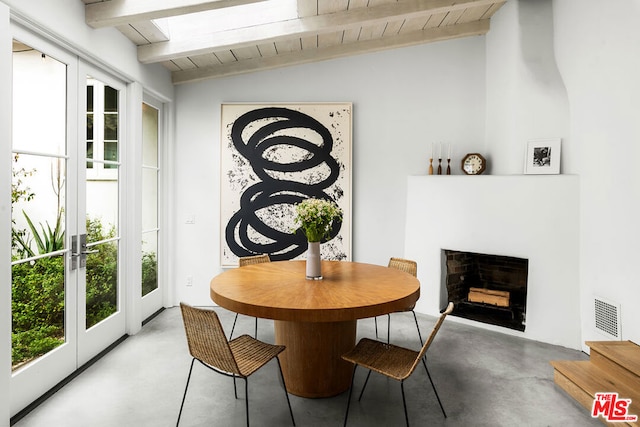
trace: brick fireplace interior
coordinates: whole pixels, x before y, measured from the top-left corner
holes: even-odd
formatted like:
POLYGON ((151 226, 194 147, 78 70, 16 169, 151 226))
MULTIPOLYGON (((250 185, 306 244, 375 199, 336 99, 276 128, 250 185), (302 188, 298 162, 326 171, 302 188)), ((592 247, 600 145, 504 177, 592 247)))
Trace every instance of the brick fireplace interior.
POLYGON ((455 308, 452 315, 486 323, 509 328, 524 332, 526 324, 526 311, 528 260, 520 258, 451 250, 443 250, 444 257, 446 262, 446 287, 448 295, 448 300, 455 302, 455 308))

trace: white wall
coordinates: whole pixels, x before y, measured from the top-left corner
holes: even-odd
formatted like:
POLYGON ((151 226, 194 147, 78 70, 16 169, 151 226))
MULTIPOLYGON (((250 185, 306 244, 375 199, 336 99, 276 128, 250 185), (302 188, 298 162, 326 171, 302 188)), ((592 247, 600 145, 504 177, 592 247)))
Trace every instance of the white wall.
POLYGON ((637 165, 640 154, 640 59, 640 2, 632 0, 620 0, 614 4, 597 0, 555 0, 554 4, 555 46, 558 65, 567 89, 571 113, 570 129, 578 165, 576 169, 581 178, 580 208, 581 216, 581 287, 583 340, 603 338, 593 331, 593 296, 599 296, 621 304, 621 330, 623 339, 640 343, 640 290, 637 267, 640 256, 640 170, 637 165))
POLYGON ((523 173, 526 144, 528 140, 553 137, 562 137, 561 173, 574 173, 575 164, 569 125, 569 107, 565 88, 556 64, 553 48, 553 13, 551 0, 521 0, 506 2, 492 18, 490 31, 487 35, 487 79, 486 83, 487 95, 486 140, 488 167, 490 173, 504 175, 523 173))
POLYGON ((226 102, 276 102, 351 101, 353 106, 353 260, 386 265, 391 256, 402 256, 404 249, 406 175, 426 173, 431 142, 452 142, 454 173, 460 173, 458 167, 461 155, 482 144, 484 132, 484 50, 484 36, 465 39, 443 42, 243 76, 176 86, 175 196, 176 270, 177 299, 203 304, 211 304, 208 285, 211 278, 220 271, 219 260, 220 231, 219 216, 220 104, 226 102), (195 216, 195 225, 184 224, 188 215, 195 216), (186 276, 193 276, 194 287, 186 287, 186 276))

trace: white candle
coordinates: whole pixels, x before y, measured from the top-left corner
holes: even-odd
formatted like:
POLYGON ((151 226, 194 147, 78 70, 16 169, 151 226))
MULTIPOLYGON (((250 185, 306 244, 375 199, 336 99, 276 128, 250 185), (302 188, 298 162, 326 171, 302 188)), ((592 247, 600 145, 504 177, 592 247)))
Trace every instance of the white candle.
POLYGON ((429 158, 433 158, 433 142, 430 143, 431 149, 431 157, 429 158))
POLYGON ((446 158, 451 159, 451 143, 448 143, 448 157, 446 158))
POLYGON ((439 157, 441 160, 442 156, 442 144, 440 141, 439 146, 439 157))

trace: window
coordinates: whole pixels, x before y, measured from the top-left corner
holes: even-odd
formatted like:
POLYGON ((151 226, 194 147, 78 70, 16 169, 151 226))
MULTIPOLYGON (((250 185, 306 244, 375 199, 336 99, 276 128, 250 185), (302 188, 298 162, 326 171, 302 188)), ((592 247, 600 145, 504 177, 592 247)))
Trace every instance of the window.
POLYGON ((86 132, 87 158, 94 161, 87 161, 87 180, 117 180, 118 154, 118 91, 111 87, 97 80, 89 78, 87 88, 87 121, 86 132))
POLYGON ((143 102, 142 107, 143 129, 142 152, 142 280, 142 297, 147 295, 158 288, 157 266, 158 244, 160 230, 158 219, 158 199, 159 177, 160 172, 158 155, 159 129, 159 110, 150 105, 143 102))

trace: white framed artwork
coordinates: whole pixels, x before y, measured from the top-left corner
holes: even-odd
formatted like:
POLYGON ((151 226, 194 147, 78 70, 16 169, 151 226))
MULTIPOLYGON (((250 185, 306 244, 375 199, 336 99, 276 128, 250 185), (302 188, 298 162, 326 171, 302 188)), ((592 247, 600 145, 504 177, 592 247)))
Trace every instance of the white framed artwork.
POLYGON ((525 161, 524 174, 560 174, 560 168, 561 144, 561 138, 548 138, 546 139, 536 139, 528 141, 525 157, 525 161))
POLYGON ((307 242, 303 233, 296 232, 293 220, 295 205, 306 198, 321 198, 334 201, 343 211, 343 221, 321 245, 322 259, 351 260, 351 163, 352 103, 335 103, 226 103, 221 105, 221 266, 226 267, 237 266, 239 257, 268 253, 272 261, 303 258, 307 248, 307 242))

